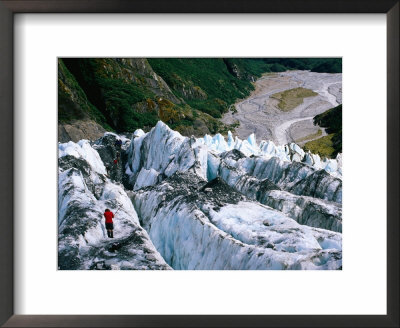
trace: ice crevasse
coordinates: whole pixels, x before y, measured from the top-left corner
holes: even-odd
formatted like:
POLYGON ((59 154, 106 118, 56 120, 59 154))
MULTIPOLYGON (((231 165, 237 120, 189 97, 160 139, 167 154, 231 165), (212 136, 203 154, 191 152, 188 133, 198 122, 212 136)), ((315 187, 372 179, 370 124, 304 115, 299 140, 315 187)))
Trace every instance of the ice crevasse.
POLYGON ((136 190, 160 182, 163 177, 168 177, 178 171, 182 172, 190 170, 209 181, 221 175, 230 185, 234 185, 241 176, 248 175, 261 179, 267 178, 297 194, 302 194, 306 190, 310 191, 308 196, 315 196, 327 200, 341 203, 341 154, 335 159, 326 159, 322 161, 318 155, 306 153, 295 143, 278 147, 271 141, 262 141, 258 146, 254 135, 243 141, 238 138, 233 139, 232 133, 228 132, 228 142, 220 133, 212 137, 207 135, 202 138, 184 137, 177 132, 170 129, 167 125, 160 121, 150 132, 145 133, 141 130, 135 131, 128 150, 128 160, 125 172, 130 175, 130 179, 136 190), (242 158, 230 158, 224 154, 236 151, 242 158), (314 180, 323 184, 311 186, 314 180), (301 179, 307 182, 302 184, 301 179))
POLYGON ((123 140, 126 157, 123 169, 129 182, 124 185, 107 177, 104 163, 105 143, 119 136, 109 133, 94 144, 84 140, 59 145, 59 257, 61 266, 78 269, 98 268, 145 269, 341 269, 341 156, 333 160, 321 160, 317 155, 306 153, 296 144, 277 146, 269 140, 257 144, 254 134, 246 140, 240 140, 229 132, 227 140, 220 134, 201 138, 185 137, 159 121, 156 126, 147 133, 141 130, 135 131, 131 140, 123 140), (120 249, 116 249, 105 237, 102 214, 106 206, 115 212, 119 208, 116 232, 120 249))
POLYGON ((85 139, 75 143, 71 142, 59 145, 58 208, 58 269, 76 270, 83 269, 163 269, 171 269, 153 245, 146 231, 140 226, 138 217, 131 200, 122 185, 110 180, 105 173, 105 168, 97 151, 85 139), (114 225, 115 239, 107 239, 104 223, 103 213, 106 208, 111 209, 115 214, 118 210, 118 218, 114 225))
POLYGON ((277 146, 268 140, 257 144, 254 135, 243 141, 228 133, 227 142, 221 134, 202 138, 184 137, 160 121, 150 132, 136 131, 129 146, 126 170, 135 189, 134 204, 144 225, 156 247, 171 266, 179 269, 190 268, 194 269, 221 268, 237 269, 262 268, 266 269, 281 268, 336 269, 341 267, 341 158, 322 161, 317 155, 306 153, 296 144, 277 146), (201 188, 198 181, 193 180, 193 175, 205 182, 218 180, 228 186, 224 193, 231 194, 237 192, 247 197, 242 205, 225 203, 220 198, 208 199, 211 191, 203 201, 211 206, 211 210, 198 201, 201 188), (275 231, 277 226, 270 228, 260 224, 262 217, 267 218, 273 216, 282 217, 281 226, 291 228, 275 231), (288 248, 280 248, 273 242, 268 247, 254 242, 255 237, 258 241, 266 239, 280 243, 285 239, 289 244, 288 248), (259 254, 250 261, 237 243, 250 247, 248 254, 259 254), (180 185, 189 187, 173 199, 166 196, 179 189, 180 185), (258 217, 251 217, 246 208, 258 207, 258 217), (250 222, 258 222, 255 231, 243 232, 250 227, 250 222), (250 233, 255 234, 252 245, 250 239, 242 238, 250 233), (231 214, 240 210, 242 217, 234 219, 231 214), (141 181, 143 176, 151 176, 144 185, 141 181), (285 235, 288 229, 295 234, 285 235), (226 206, 234 210, 226 212, 226 206), (185 173, 186 179, 178 175, 185 173), (300 244, 309 246, 301 249, 300 244))

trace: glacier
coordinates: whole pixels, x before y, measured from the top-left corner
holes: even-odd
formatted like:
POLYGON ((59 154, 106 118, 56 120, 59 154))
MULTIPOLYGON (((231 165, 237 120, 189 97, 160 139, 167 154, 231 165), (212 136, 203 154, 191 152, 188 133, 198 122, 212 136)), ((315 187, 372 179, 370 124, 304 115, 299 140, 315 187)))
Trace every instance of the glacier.
POLYGON ((117 270, 130 269, 171 269, 155 248, 146 231, 140 226, 138 217, 130 199, 122 186, 110 181, 103 171, 101 166, 97 167, 99 155, 87 142, 82 143, 87 151, 86 155, 76 150, 77 145, 71 143, 62 145, 63 152, 59 160, 58 197, 58 225, 59 229, 58 242, 58 263, 59 269, 113 269, 117 270), (117 238, 107 240, 103 214, 106 207, 118 214, 118 219, 114 226, 114 232, 117 238), (87 154, 96 154, 88 157, 87 154), (100 172, 95 170, 101 168, 100 172))
POLYGON ((192 172, 178 172, 156 186, 143 188, 134 196, 134 203, 144 227, 149 233, 151 239, 165 260, 175 269, 232 269, 338 269, 341 265, 341 233, 300 225, 294 220, 271 208, 249 200, 245 196, 234 190, 220 178, 208 182, 192 172))
POLYGON ((342 269, 342 154, 335 159, 322 159, 317 155, 306 152, 296 144, 276 145, 271 141, 256 142, 254 133, 243 141, 228 132, 227 140, 220 134, 199 138, 183 136, 160 121, 147 133, 140 129, 127 137, 108 132, 101 138, 93 142, 84 140, 59 144, 59 214, 59 269, 114 269, 193 270, 320 269, 342 269), (107 207, 116 213, 114 239, 107 239, 102 214, 107 207), (114 146, 116 138, 122 140, 122 147, 119 151, 114 146), (118 151, 122 154, 119 162, 113 163, 118 151))

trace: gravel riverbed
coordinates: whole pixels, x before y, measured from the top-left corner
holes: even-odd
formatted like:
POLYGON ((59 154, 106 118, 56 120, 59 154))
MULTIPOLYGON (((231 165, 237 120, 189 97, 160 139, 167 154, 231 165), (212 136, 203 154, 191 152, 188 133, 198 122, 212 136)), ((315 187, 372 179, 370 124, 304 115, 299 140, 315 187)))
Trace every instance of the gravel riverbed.
MULTIPOLYGON (((224 115, 222 119, 223 122, 229 124, 239 121, 240 125, 235 131, 239 138, 244 139, 248 137, 251 133, 255 133, 257 141, 266 140, 273 140, 275 144, 281 145, 303 139, 309 136, 317 133, 320 127, 314 126, 312 120, 314 116, 340 104, 342 100, 342 74, 320 73, 305 71, 288 71, 281 73, 266 74, 255 82, 255 89, 249 97, 235 104, 236 112, 229 112, 224 115), (305 98, 302 104, 290 111, 286 112, 282 111, 277 107, 278 101, 269 97, 278 92, 298 87, 301 87, 313 90, 319 95, 313 97, 305 98)), ((324 129, 319 137, 325 135, 324 129)), ((306 141, 315 139, 315 137, 306 141)))

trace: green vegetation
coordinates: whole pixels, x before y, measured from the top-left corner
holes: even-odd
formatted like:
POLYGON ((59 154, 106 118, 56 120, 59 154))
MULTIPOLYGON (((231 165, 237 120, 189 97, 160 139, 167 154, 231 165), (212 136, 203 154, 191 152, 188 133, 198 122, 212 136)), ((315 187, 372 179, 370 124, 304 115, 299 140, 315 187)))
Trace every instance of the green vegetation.
POLYGON ((279 100, 278 107, 283 111, 289 111, 293 109, 303 103, 304 98, 315 96, 319 95, 318 94, 309 89, 299 87, 299 88, 290 89, 271 95, 271 99, 272 98, 279 100))
POLYGON ((266 72, 270 72, 269 66, 263 59, 255 58, 225 58, 224 61, 232 75, 236 76, 241 79, 253 80, 253 78, 261 75, 266 72))
POLYGON ((309 140, 317 138, 321 136, 322 135, 322 131, 320 128, 316 133, 312 134, 309 135, 296 140, 295 142, 298 143, 309 140))
POLYGON ((108 111, 110 112, 117 122, 116 127, 121 131, 130 131, 147 126, 153 126, 157 123, 158 119, 157 113, 153 111, 139 113, 135 108, 134 104, 146 101, 148 98, 154 95, 144 88, 133 84, 129 84, 123 81, 109 78, 101 78, 97 81, 102 90, 102 95, 108 111))
POLYGON ((339 105, 339 106, 332 108, 325 112, 314 117, 314 123, 326 128, 328 133, 337 133, 341 131, 342 129, 342 105, 339 105))
POLYGON ((58 77, 59 81, 58 86, 58 119, 60 123, 70 123, 75 120, 88 118, 92 119, 101 125, 106 129, 110 131, 114 130, 108 125, 105 117, 96 107, 89 102, 84 92, 74 77, 69 71, 62 60, 59 60, 59 66, 58 77))
POLYGON ((328 157, 330 158, 335 156, 335 151, 332 139, 333 139, 334 134, 330 134, 328 135, 320 138, 306 143, 303 147, 304 151, 309 151, 315 154, 319 154, 322 157, 328 157))
POLYGON ((254 88, 251 82, 266 72, 280 72, 297 69, 302 70, 310 70, 318 72, 341 72, 341 58, 149 58, 148 60, 154 71, 164 79, 177 97, 182 98, 192 107, 209 114, 214 117, 219 118, 226 112, 231 104, 235 103, 237 99, 243 98, 247 97, 254 88), (208 98, 200 96, 196 97, 195 92, 191 91, 197 87, 204 91, 208 98))
MULTIPOLYGON (((254 88, 250 81, 249 71, 239 65, 244 61, 236 61, 228 59, 229 66, 223 58, 150 58, 148 61, 155 72, 163 78, 165 82, 169 85, 176 96, 183 99, 187 104, 216 118, 220 118, 227 109, 232 104, 239 98, 247 97, 254 88), (199 88, 205 92, 206 96, 195 93, 194 88, 199 88), (241 76, 241 71, 247 72, 241 76), (237 71, 237 75, 231 74, 237 71)), ((255 67, 250 70, 256 72, 260 76, 262 72, 255 67)), ((246 67, 252 67, 249 62, 246 67)))
POLYGON ((342 65, 341 60, 332 59, 324 62, 312 68, 311 71, 315 72, 328 73, 342 73, 342 65))
MULTIPOLYGON (((90 102, 103 114, 110 126, 118 132, 127 131, 132 131, 138 128, 155 125, 158 120, 157 114, 153 111, 147 111, 139 112, 135 107, 136 104, 146 101, 147 98, 155 96, 143 84, 132 82, 132 73, 129 66, 113 59, 64 59, 64 62, 81 86, 90 102)), ((145 78, 145 74, 137 74, 137 79, 145 78)))
POLYGON ((214 133, 226 131, 229 127, 217 120, 228 110, 234 108, 233 104, 239 99, 247 97, 254 88, 253 82, 264 73, 277 72, 295 69, 323 70, 325 71, 341 69, 341 58, 335 58, 291 58, 149 58, 65 58, 59 60, 59 98, 58 109, 60 122, 67 122, 77 119, 91 118, 108 130, 114 130, 118 132, 131 132, 139 127, 146 130, 153 126, 160 119, 169 124, 170 127, 186 134, 214 133))
POLYGON ((304 149, 320 154, 321 156, 336 157, 337 154, 342 152, 342 105, 332 108, 325 112, 321 114, 314 117, 314 124, 318 124, 319 126, 324 127, 329 135, 307 143, 305 144, 304 149))
MULTIPOLYGON (((70 78, 67 83, 71 89, 79 91, 80 97, 85 99, 87 106, 82 110, 71 113, 72 105, 59 96, 59 110, 62 123, 64 116, 63 108, 68 108, 72 118, 80 119, 92 110, 101 115, 103 119, 98 122, 108 130, 115 130, 119 132, 130 132, 138 128, 147 130, 154 126, 159 119, 165 122, 172 128, 187 135, 196 134, 214 133, 225 129, 225 125, 205 113, 200 112, 175 96, 163 81, 156 78, 152 69, 146 59, 73 59, 69 58, 59 60, 59 89, 64 87, 64 79, 60 77, 60 73, 65 72, 70 78)), ((194 87, 196 94, 204 98, 208 97, 200 87, 194 87)), ((74 101, 78 102, 80 100, 75 96, 74 101)))
POLYGON ((288 70, 309 70, 315 72, 340 73, 342 72, 342 58, 267 58, 263 61, 268 64, 271 72, 280 72, 288 70))

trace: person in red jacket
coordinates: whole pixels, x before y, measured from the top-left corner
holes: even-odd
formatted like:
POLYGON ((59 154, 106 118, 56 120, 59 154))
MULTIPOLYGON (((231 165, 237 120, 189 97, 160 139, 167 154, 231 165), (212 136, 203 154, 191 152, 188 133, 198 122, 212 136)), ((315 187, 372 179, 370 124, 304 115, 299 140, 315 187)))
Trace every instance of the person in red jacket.
POLYGON ((107 232, 107 234, 109 238, 113 238, 113 222, 114 214, 108 209, 106 209, 104 213, 105 220, 105 224, 107 232))

